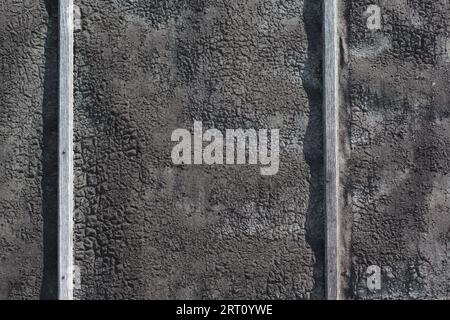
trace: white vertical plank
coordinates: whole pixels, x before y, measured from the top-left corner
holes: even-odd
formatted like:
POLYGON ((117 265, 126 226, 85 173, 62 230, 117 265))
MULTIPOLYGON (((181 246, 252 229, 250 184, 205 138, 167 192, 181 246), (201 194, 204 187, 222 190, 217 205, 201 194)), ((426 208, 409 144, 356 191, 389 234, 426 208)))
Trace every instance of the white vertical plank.
POLYGON ((338 25, 338 7, 337 0, 324 0, 324 17, 323 21, 324 39, 324 106, 325 144, 325 203, 326 225, 326 287, 327 299, 336 300, 340 298, 339 285, 339 216, 338 193, 339 176, 338 159, 338 83, 338 25))
POLYGON ((59 40, 60 52, 59 71, 59 187, 58 242, 58 278, 58 296, 60 300, 73 300, 73 210, 74 206, 73 191, 73 0, 59 0, 59 9, 60 29, 59 40))

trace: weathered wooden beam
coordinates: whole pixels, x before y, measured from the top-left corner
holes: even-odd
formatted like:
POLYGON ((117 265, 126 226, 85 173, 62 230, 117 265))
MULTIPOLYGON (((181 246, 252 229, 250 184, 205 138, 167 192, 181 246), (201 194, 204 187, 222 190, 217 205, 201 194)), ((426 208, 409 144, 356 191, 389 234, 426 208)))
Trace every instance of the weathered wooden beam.
POLYGON ((338 198, 339 171, 338 164, 338 54, 338 13, 338 0, 324 0, 324 16, 323 20, 324 40, 324 118, 325 134, 324 138, 325 150, 325 203, 326 225, 326 291, 327 299, 336 300, 340 298, 339 285, 339 228, 338 217, 339 213, 338 198))
POLYGON ((73 209, 74 205, 73 194, 73 0, 59 0, 59 14, 60 24, 59 45, 60 49, 59 66, 59 187, 58 242, 58 291, 58 296, 60 300, 69 300, 73 299, 73 209))

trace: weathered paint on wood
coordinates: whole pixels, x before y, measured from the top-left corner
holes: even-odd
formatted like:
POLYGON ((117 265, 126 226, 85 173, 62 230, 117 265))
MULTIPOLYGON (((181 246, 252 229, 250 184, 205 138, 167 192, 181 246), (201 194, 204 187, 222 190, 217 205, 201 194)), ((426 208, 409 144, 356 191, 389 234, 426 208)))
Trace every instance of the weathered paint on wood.
POLYGON ((73 297, 73 209, 74 205, 73 196, 73 0, 60 0, 60 66, 59 113, 59 220, 58 224, 59 230, 59 256, 58 260, 59 282, 59 300, 71 300, 73 297))
POLYGON ((338 102, 338 64, 337 7, 337 0, 324 0, 324 96, 325 158, 325 205, 326 227, 326 290, 328 299, 334 300, 339 298, 339 287, 338 250, 339 246, 338 239, 338 171, 338 116, 337 112, 338 102))

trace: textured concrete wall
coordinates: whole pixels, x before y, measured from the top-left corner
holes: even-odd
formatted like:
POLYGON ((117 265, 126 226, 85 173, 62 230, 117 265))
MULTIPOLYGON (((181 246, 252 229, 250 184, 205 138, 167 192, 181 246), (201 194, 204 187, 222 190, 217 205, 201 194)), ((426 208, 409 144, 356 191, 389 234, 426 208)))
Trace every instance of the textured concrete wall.
POLYGON ((321 88, 321 14, 319 1, 244 1, 240 0, 184 1, 102 1, 78 1, 82 15, 82 30, 76 34, 76 262, 80 271, 76 290, 79 298, 323 298, 323 280, 322 145, 321 88), (272 177, 261 177, 258 166, 174 166, 171 161, 171 132, 177 128, 192 129, 194 120, 202 120, 205 128, 229 129, 238 128, 281 128, 280 172, 272 177))
POLYGON ((56 182, 57 164, 55 160, 57 143, 57 57, 57 6, 49 1, 2 0, 0 4, 0 67, 1 71, 0 100, 0 299, 26 299, 51 298, 55 296, 56 270, 56 182))
POLYGON ((448 159, 450 152, 450 111, 449 107, 450 69, 450 11, 449 2, 445 0, 384 0, 350 0, 345 2, 342 20, 347 23, 347 41, 343 41, 344 56, 349 60, 342 59, 345 100, 341 107, 342 121, 342 135, 345 146, 343 179, 345 208, 344 212, 345 224, 343 234, 347 248, 347 297, 364 299, 375 298, 449 298, 450 218, 450 163, 448 159), (381 267, 381 290, 371 291, 367 289, 367 268, 372 265, 381 267), (381 10, 381 28, 376 30, 376 8, 366 9, 373 4, 378 5, 381 10), (368 18, 371 23, 371 31, 367 24, 368 18))

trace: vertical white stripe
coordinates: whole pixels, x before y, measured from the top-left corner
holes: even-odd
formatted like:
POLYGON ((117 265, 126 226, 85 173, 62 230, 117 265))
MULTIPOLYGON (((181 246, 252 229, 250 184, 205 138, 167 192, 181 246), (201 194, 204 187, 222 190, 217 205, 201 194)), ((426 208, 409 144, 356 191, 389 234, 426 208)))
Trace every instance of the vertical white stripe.
POLYGON ((339 285, 339 219, 338 190, 339 178, 338 155, 338 59, 339 55, 338 50, 338 33, 337 29, 338 21, 338 9, 337 0, 324 0, 324 23, 323 27, 324 33, 324 106, 325 144, 325 174, 326 184, 325 197, 326 231, 326 285, 327 299, 335 300, 340 298, 339 285))
POLYGON ((58 224, 58 291, 58 298, 61 300, 69 300, 73 299, 73 210, 74 206, 73 193, 73 0, 59 0, 59 18, 60 23, 59 46, 60 50, 59 73, 59 187, 58 224))

